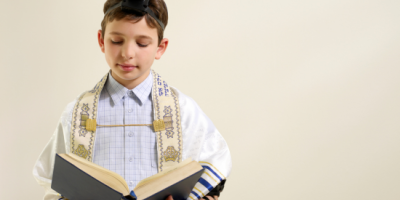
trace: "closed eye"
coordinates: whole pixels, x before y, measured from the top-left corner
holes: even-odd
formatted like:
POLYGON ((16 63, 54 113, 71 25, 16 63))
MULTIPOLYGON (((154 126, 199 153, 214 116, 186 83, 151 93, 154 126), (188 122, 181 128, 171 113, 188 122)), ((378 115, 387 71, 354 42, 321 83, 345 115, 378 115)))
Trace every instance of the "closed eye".
POLYGON ((147 47, 149 45, 145 44, 137 43, 139 47, 147 47))
POLYGON ((123 42, 116 42, 111 40, 112 43, 115 44, 121 44, 123 42))

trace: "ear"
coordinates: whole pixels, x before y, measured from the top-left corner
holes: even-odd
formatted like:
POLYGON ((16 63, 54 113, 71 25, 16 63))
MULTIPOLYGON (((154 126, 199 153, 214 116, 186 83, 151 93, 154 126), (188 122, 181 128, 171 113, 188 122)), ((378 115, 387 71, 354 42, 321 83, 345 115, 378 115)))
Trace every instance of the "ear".
POLYGON ((98 41, 100 48, 103 53, 105 53, 104 43, 104 39, 102 37, 102 30, 99 30, 98 33, 98 41))
POLYGON ((157 49, 156 56, 155 54, 155 59, 159 60, 166 50, 169 42, 170 41, 166 38, 165 38, 161 40, 160 44, 157 49))

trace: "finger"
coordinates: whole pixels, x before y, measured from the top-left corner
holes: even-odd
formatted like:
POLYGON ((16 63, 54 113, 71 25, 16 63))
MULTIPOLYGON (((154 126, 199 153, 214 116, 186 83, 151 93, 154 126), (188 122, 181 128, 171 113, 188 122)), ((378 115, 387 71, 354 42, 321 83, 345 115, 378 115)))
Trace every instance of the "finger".
POLYGON ((172 195, 170 195, 165 199, 168 200, 173 200, 172 195))
POLYGON ((214 199, 217 200, 218 200, 218 196, 214 195, 214 199))

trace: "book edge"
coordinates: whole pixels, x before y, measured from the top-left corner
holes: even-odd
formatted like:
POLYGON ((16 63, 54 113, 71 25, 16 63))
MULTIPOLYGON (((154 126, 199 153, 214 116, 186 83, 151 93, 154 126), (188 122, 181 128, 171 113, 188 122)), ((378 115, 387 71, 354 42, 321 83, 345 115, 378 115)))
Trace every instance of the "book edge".
MULTIPOLYGON (((200 172, 204 172, 204 168, 200 169, 199 171, 195 172, 192 174, 183 179, 168 186, 151 195, 144 198, 143 198, 144 200, 152 197, 163 191, 168 188, 172 186, 176 185, 194 175, 200 172)), ((200 176, 201 178, 201 175, 200 176)), ((189 194, 190 196, 190 193, 189 194)))

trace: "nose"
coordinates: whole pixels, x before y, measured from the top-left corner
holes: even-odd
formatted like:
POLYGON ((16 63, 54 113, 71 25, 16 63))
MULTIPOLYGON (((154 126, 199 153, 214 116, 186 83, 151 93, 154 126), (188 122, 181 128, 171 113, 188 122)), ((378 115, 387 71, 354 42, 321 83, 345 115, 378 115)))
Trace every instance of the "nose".
POLYGON ((130 44, 130 42, 126 42, 123 47, 122 50, 122 56, 125 60, 129 60, 134 58, 135 56, 135 52, 134 45, 130 44))

